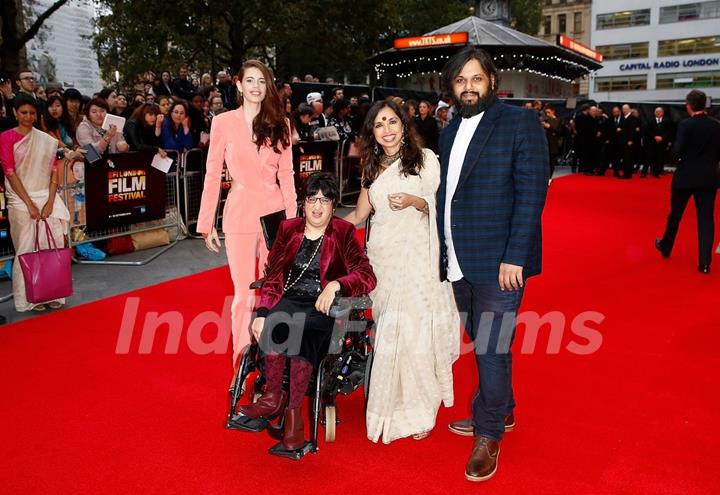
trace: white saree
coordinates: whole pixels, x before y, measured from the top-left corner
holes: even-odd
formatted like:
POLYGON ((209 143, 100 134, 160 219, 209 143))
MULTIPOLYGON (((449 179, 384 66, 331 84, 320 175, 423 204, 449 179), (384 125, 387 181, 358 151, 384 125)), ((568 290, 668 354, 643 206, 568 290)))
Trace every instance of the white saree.
POLYGON ((460 337, 459 318, 450 283, 439 281, 439 243, 436 224, 436 193, 440 180, 440 164, 432 151, 424 149, 424 166, 419 176, 405 176, 400 172, 398 160, 376 179, 369 189, 369 197, 375 211, 368 244, 368 256, 377 277, 377 286, 371 295, 373 302, 373 316, 376 322, 376 335, 366 415, 367 434, 370 441, 388 443, 396 439, 432 430, 435 425, 436 415, 441 402, 450 407, 453 403, 452 365, 459 355, 460 337), (400 192, 416 195, 428 201, 430 215, 425 215, 411 207, 396 212, 390 209, 387 195, 400 192))

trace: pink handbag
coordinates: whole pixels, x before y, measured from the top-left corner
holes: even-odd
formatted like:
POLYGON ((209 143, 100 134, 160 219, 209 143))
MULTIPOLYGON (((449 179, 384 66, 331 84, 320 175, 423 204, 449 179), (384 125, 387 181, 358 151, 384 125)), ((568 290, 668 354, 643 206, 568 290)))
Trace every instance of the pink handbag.
POLYGON ((19 255, 18 259, 24 277, 27 301, 31 303, 41 303, 70 296, 72 292, 71 262, 72 250, 68 248, 57 248, 55 241, 48 223, 43 218, 49 249, 40 249, 39 232, 40 219, 35 222, 35 251, 19 255))

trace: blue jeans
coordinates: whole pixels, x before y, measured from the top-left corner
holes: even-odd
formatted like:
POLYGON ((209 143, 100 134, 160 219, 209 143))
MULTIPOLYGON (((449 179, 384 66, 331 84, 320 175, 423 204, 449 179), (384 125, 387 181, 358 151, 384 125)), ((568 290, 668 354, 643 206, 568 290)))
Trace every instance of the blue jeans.
POLYGON ((474 344, 475 354, 479 376, 479 385, 472 404, 473 419, 476 436, 484 436, 500 441, 504 433, 504 418, 513 411, 515 404, 512 388, 512 356, 510 349, 515 333, 517 314, 523 295, 523 288, 516 291, 501 291, 497 282, 490 284, 474 284, 464 278, 452 283, 455 298, 466 332, 474 344))

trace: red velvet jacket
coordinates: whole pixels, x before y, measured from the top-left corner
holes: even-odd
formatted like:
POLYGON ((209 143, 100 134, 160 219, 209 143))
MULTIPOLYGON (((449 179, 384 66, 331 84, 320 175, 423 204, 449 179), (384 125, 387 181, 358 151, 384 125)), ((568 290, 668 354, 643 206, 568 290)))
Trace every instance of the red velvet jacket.
MULTIPOLYGON (((336 281, 341 284, 341 294, 347 298, 368 293, 376 287, 376 278, 369 261, 355 235, 355 228, 351 223, 333 216, 326 230, 320 253, 320 263, 321 285, 323 289, 329 282, 336 281)), ((268 257, 268 270, 262 289, 257 312, 259 316, 263 316, 281 300, 286 281, 304 237, 305 225, 305 218, 293 218, 282 222, 268 257)))

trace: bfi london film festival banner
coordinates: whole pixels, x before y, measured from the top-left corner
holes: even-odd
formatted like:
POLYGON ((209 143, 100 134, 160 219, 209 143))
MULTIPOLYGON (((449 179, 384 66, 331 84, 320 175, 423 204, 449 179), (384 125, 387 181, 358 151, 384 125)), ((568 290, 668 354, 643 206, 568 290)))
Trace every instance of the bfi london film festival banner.
POLYGON ((85 162, 85 180, 87 229, 96 230, 161 219, 165 217, 166 195, 166 173, 151 166, 154 154, 150 152, 134 152, 108 155, 93 164, 85 162))
POLYGON ((321 141, 317 142, 304 142, 297 145, 293 146, 293 162, 295 185, 297 191, 304 191, 304 183, 311 174, 321 171, 335 173, 335 157, 337 152, 338 142, 334 141, 321 141))

